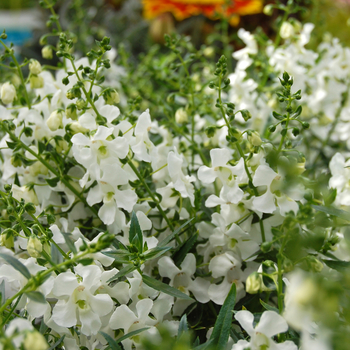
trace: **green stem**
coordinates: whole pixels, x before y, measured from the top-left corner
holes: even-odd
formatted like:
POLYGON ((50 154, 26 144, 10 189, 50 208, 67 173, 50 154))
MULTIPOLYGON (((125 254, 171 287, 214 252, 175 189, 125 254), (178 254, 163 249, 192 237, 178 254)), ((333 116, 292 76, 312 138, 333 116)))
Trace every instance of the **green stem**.
MULTIPOLYGON (((149 195, 152 199, 156 205, 157 208, 164 219, 168 225, 171 230, 174 230, 174 227, 171 222, 168 218, 163 210, 160 205, 157 199, 154 194, 149 187, 142 176, 137 169, 130 159, 127 159, 127 161, 129 165, 141 182, 145 188, 149 195)), ((180 243, 182 242, 177 242, 180 243)))
MULTIPOLYGON (((255 197, 259 196, 259 194, 256 188, 253 184, 253 180, 247 165, 247 163, 245 155, 239 143, 240 142, 235 142, 235 145, 241 157, 242 159, 243 157, 245 171, 248 177, 249 181, 249 185, 253 190, 255 197)), ((224 120, 228 129, 229 134, 233 134, 232 128, 226 116, 223 106, 221 94, 222 88, 221 89, 222 79, 222 75, 220 75, 219 80, 218 91, 219 107, 224 120)), ((259 224, 261 232, 262 240, 262 242, 265 242, 266 238, 265 237, 265 232, 263 223, 262 219, 259 218, 259 224)))
MULTIPOLYGON (((290 119, 290 112, 287 112, 286 124, 284 129, 286 130, 286 133, 283 134, 277 151, 277 155, 281 152, 285 139, 287 135, 287 131, 290 119)), ((290 96, 289 98, 287 108, 288 111, 291 106, 292 102, 292 98, 290 96)))
POLYGON ((15 65, 16 65, 19 76, 24 90, 25 99, 27 103, 28 109, 31 109, 31 104, 28 93, 26 88, 26 84, 24 78, 21 68, 14 54, 14 53, 13 49, 9 48, 0 38, 0 42, 9 53, 15 65))

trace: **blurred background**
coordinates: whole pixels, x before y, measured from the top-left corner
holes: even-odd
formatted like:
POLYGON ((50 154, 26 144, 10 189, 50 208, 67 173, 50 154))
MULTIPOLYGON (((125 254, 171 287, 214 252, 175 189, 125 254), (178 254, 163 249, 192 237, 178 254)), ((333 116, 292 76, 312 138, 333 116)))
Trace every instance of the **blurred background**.
MULTIPOLYGON (((80 38, 75 47, 75 51, 86 52, 96 40, 110 35, 112 45, 116 47, 122 42, 136 60, 140 53, 147 52, 151 45, 155 43, 163 44, 164 34, 174 32, 190 35, 195 46, 199 46, 210 41, 220 40, 216 33, 222 33, 222 22, 217 19, 227 18, 227 31, 235 48, 239 48, 239 43, 235 43, 235 32, 242 27, 250 31, 260 28, 267 35, 271 37, 275 36, 276 28, 271 27, 280 14, 278 10, 273 10, 272 17, 264 14, 263 9, 265 5, 274 3, 274 1, 254 0, 238 0, 234 1, 220 0, 67 0, 58 0, 55 9, 60 17, 60 21, 64 30, 69 30, 74 33, 80 38)), ((32 57, 42 61, 39 39, 50 30, 47 28, 49 15, 48 10, 40 8, 38 0, 0 0, 0 30, 6 30, 8 36, 7 43, 13 42, 17 48, 17 52, 26 57, 32 57)), ((314 23, 318 26, 313 39, 310 45, 316 46, 325 35, 338 37, 346 45, 350 45, 350 0, 299 0, 300 4, 307 8, 297 19, 314 23)), ((55 45, 54 38, 49 39, 49 43, 55 45)))

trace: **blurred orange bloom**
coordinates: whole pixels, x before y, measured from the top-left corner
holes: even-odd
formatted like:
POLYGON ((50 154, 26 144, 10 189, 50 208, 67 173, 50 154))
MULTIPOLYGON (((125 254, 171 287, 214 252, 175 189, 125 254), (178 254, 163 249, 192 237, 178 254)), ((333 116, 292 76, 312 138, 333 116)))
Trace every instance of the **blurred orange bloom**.
POLYGON ((155 18, 161 14, 166 12, 170 12, 174 15, 176 19, 180 21, 192 16, 203 15, 211 19, 216 19, 222 16, 230 19, 230 23, 234 25, 238 23, 239 19, 239 16, 244 15, 254 14, 262 12, 263 4, 263 0, 233 0, 229 1, 223 0, 142 0, 144 7, 144 17, 147 19, 151 19, 155 18))

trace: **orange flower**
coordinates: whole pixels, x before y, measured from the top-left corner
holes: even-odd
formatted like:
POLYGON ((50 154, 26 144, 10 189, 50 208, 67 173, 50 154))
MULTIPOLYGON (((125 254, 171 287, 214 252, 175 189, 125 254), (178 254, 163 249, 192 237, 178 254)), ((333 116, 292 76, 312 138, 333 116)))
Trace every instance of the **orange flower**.
POLYGON ((263 0, 233 0, 228 3, 224 0, 142 0, 144 7, 144 17, 147 19, 152 19, 166 12, 170 12, 174 15, 176 19, 180 21, 192 16, 201 15, 201 14, 211 19, 216 19, 221 16, 223 16, 230 19, 230 23, 234 25, 238 23, 239 19, 239 16, 244 15, 260 13, 262 10, 263 4, 263 0))

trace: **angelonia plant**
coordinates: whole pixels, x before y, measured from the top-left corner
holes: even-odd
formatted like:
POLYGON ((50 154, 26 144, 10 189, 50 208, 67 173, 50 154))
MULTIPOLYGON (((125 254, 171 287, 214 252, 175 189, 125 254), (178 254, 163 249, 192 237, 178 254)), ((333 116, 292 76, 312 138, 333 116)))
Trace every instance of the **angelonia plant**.
POLYGON ((342 46, 337 39, 327 38, 315 50, 307 49, 314 25, 297 22, 291 15, 303 9, 297 0, 268 6, 264 12, 281 11, 276 26, 277 35, 274 41, 258 31, 256 35, 239 28, 238 36, 245 46, 237 51, 225 46, 226 57, 213 43, 196 49, 188 38, 175 35, 165 36, 165 48, 156 45, 134 62, 124 47, 112 48, 108 36, 96 42, 84 57, 77 57, 73 47, 80 38, 62 28, 52 0, 43 0, 39 5, 51 13, 47 24, 51 31, 40 38, 44 59, 59 58, 58 66, 42 65, 35 59, 19 59, 5 32, 1 33, 0 86, 0 182, 0 350, 180 349, 245 350, 318 350, 347 349, 350 341, 350 213, 350 100, 350 49, 342 46), (54 45, 48 43, 48 38, 57 40, 54 45))

